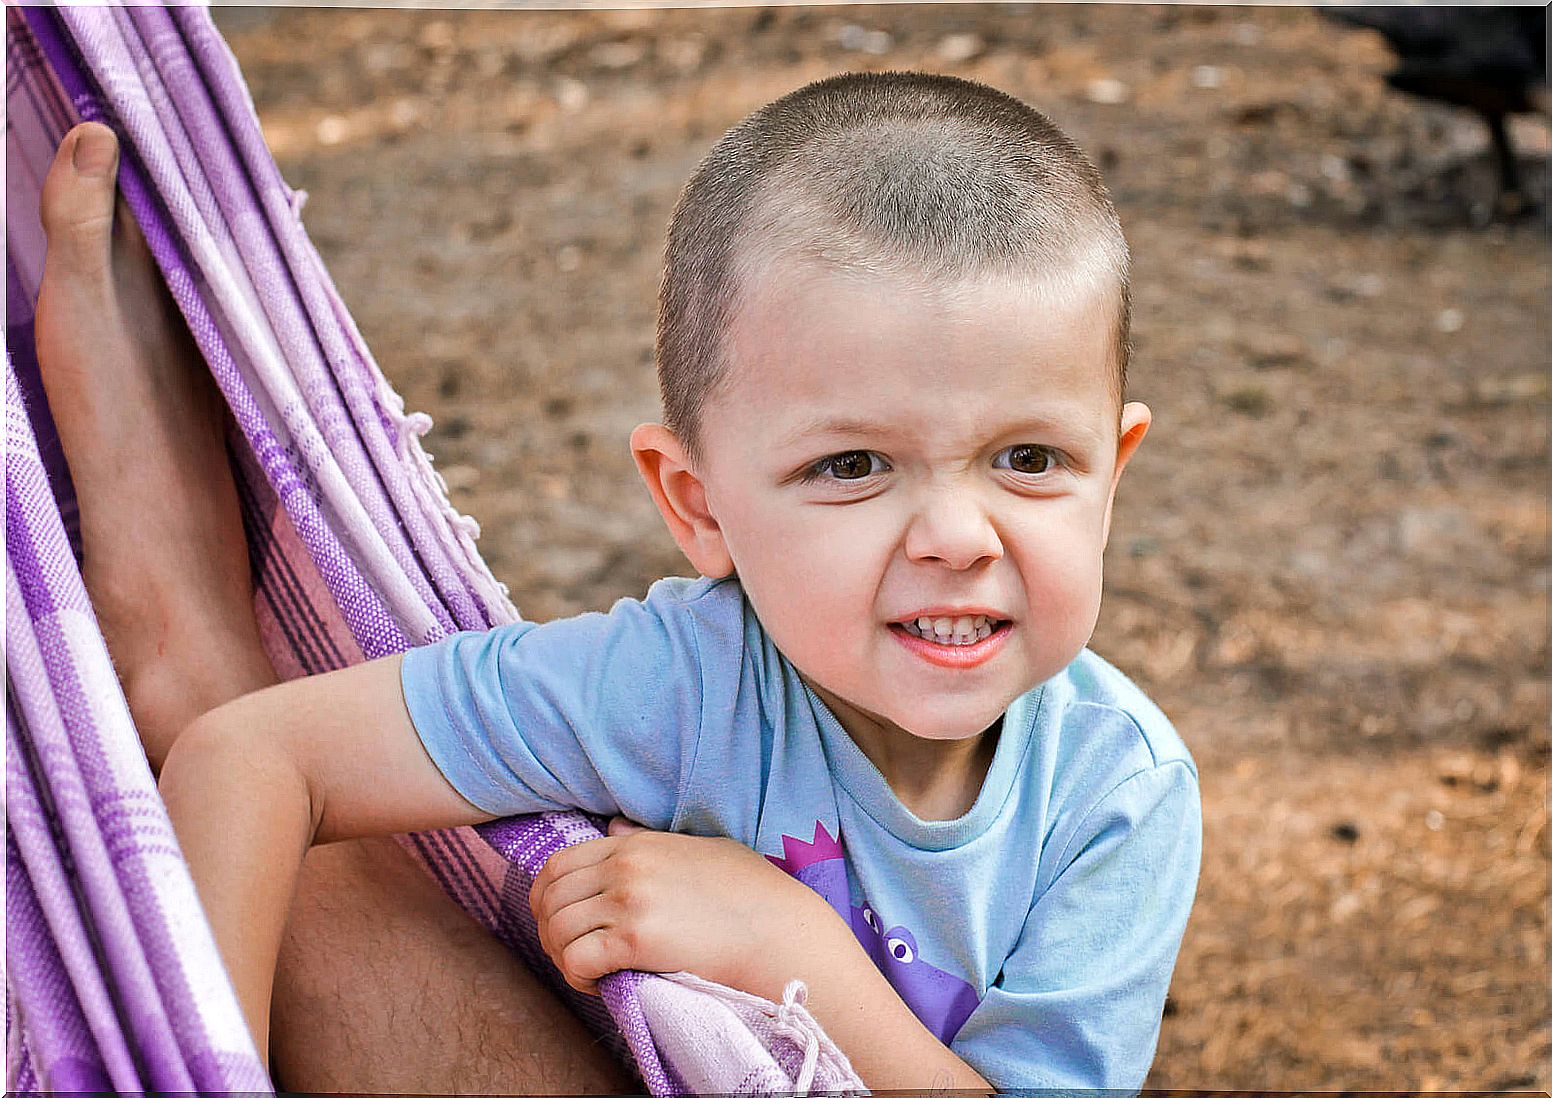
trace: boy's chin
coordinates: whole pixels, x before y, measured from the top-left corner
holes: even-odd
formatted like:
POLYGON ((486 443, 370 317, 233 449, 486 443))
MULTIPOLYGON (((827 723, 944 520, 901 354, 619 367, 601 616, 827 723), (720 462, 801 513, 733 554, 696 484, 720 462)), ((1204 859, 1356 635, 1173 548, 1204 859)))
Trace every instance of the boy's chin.
POLYGON ((987 731, 1000 720, 1005 710, 999 709, 991 712, 946 714, 936 716, 917 713, 905 720, 895 722, 900 728, 919 739, 944 742, 958 741, 973 738, 987 731))

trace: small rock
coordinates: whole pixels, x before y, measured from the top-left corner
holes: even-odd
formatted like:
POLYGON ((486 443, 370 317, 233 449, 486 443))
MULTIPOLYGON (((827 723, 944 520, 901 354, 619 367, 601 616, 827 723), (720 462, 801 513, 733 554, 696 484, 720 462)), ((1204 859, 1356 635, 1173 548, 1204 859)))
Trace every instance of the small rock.
POLYGON ((1243 22, 1236 25, 1233 30, 1233 37, 1236 44, 1241 46, 1252 47, 1259 44, 1262 39, 1262 33, 1259 27, 1253 23, 1243 22))
POLYGON ((1361 899, 1355 892, 1344 892, 1331 904, 1330 915, 1333 922, 1342 922, 1358 912, 1362 905, 1361 899))
POLYGON ((605 69, 616 70, 628 68, 640 62, 646 55, 647 43, 637 38, 617 41, 603 42, 593 47, 587 55, 591 62, 605 69))
POLYGON ((978 57, 985 52, 985 42, 980 36, 972 33, 956 33, 944 36, 935 46, 934 53, 939 60, 949 63, 962 63, 978 57))
POLYGON ((1356 843, 1361 833, 1357 824, 1350 821, 1342 821, 1330 827, 1330 836, 1339 841, 1349 844, 1356 843))
POLYGON ((1442 333, 1450 334, 1460 331, 1465 322, 1465 315, 1461 310, 1452 307, 1440 311, 1435 319, 1435 327, 1442 333))
POLYGON ((1271 255, 1270 249, 1263 240, 1226 237, 1215 242, 1214 251, 1225 258, 1237 269, 1252 271, 1262 271, 1268 268, 1271 255))
POLYGON ((399 66, 401 62, 401 47, 396 43, 376 43, 368 46, 362 53, 362 65, 372 75, 382 75, 399 66))
POLYGON ((411 98, 401 97, 394 101, 389 110, 389 120, 396 129, 407 129, 415 123, 420 116, 420 108, 411 98))
POLYGON ((1303 340, 1291 333, 1271 331, 1257 331, 1246 338, 1244 349, 1251 365, 1258 369, 1271 369, 1297 365, 1307 360, 1308 350, 1303 340))
POLYGON ((702 36, 698 34, 683 38, 670 39, 660 44, 659 52, 666 64, 681 72, 689 72, 698 68, 702 63, 706 54, 706 39, 702 36))
POLYGON ((568 113, 578 111, 587 105, 590 95, 586 84, 573 78, 562 76, 556 80, 555 96, 562 110, 568 113))
POLYGON ((844 24, 837 35, 838 44, 845 50, 879 55, 887 52, 893 44, 892 36, 886 31, 868 29, 856 24, 844 24))
POLYGON ((1247 125, 1264 125, 1269 123, 1281 112, 1288 109, 1288 105, 1280 102, 1260 102, 1242 105, 1234 109, 1231 116, 1236 123, 1247 125))
POLYGON ((1289 204, 1297 208, 1307 208, 1313 203, 1313 192, 1305 183, 1294 181, 1288 184, 1286 195, 1289 204))
POLYGON ((540 495, 549 500, 561 500, 566 499, 571 495, 570 483, 565 477, 556 475, 541 475, 537 480, 537 487, 540 495))
POLYGON ((337 145, 344 141, 348 133, 348 124, 345 119, 337 115, 326 115, 317 123, 315 131, 318 142, 323 145, 328 146, 337 145))
POLYGON ((1262 195, 1273 195, 1286 193, 1290 185, 1290 181, 1285 173, 1276 169, 1264 169, 1249 176, 1248 187, 1251 193, 1262 195))
POLYGON ((576 270, 581 266, 583 255, 581 249, 575 245, 569 244, 560 247, 555 254, 556 265, 559 270, 568 273, 576 270))
POLYGON ((458 464, 444 467, 438 470, 449 491, 454 492, 464 491, 477 485, 480 479, 480 470, 475 466, 458 464))
POLYGON ((1357 276, 1337 275, 1326 289, 1327 296, 1335 301, 1344 302, 1359 298, 1371 299, 1380 296, 1385 288, 1385 281, 1379 274, 1365 273, 1357 276))
POLYGON ((1085 89, 1086 98, 1091 102, 1103 105, 1118 105, 1126 103, 1130 98, 1131 90, 1124 82, 1113 78, 1102 78, 1091 81, 1085 89))
POLYGON ((1463 786, 1471 780, 1471 755, 1451 755, 1439 760, 1439 784, 1450 787, 1463 786))
POLYGON ((1439 810, 1429 810, 1425 817, 1424 823, 1428 830, 1436 832, 1441 831, 1446 821, 1444 816, 1439 810))
POLYGON ((1209 90, 1221 88, 1224 82, 1224 72, 1220 67, 1209 65, 1198 65, 1193 68, 1191 74, 1191 82, 1194 88, 1209 90))
POLYGON ((1473 404, 1486 407, 1497 407, 1540 400, 1545 398, 1547 393, 1547 377, 1541 374, 1526 374, 1507 377, 1492 377, 1477 379, 1471 386, 1470 399, 1473 404))
POLYGON ((1228 391, 1222 398, 1225 404, 1233 411, 1255 418, 1262 418, 1271 410, 1272 399, 1265 389, 1255 386, 1242 386, 1228 391))
POLYGON ((1395 547, 1407 555, 1420 554, 1442 559, 1449 556, 1468 535, 1470 524, 1463 511, 1453 507, 1437 506, 1406 506, 1401 508, 1395 519, 1395 547))

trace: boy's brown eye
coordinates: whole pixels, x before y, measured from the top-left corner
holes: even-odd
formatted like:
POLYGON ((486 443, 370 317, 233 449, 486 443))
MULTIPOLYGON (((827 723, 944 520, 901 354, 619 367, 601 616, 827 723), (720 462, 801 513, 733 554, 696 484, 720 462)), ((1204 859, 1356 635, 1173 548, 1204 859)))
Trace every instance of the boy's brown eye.
POLYGON ((1041 447, 1025 445, 1013 447, 1009 452, 1010 467, 1019 472, 1033 474, 1045 473, 1050 467, 1052 462, 1049 452, 1041 447))
POLYGON ((871 451, 849 451, 826 457, 809 466, 799 478, 803 484, 850 482, 861 481, 890 471, 889 463, 881 455, 871 451))
POLYGON ((872 470, 872 457, 866 452, 850 452, 827 459, 827 463, 833 475, 838 479, 859 479, 868 475, 872 470))

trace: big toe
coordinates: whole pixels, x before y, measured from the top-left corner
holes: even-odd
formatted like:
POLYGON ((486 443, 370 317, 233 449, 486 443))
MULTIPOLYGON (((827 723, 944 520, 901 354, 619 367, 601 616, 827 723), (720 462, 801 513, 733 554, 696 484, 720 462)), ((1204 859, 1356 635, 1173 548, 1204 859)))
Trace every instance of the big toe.
POLYGON ((51 258, 62 259, 73 267, 104 273, 108 270, 115 201, 119 142, 111 129, 99 123, 87 122, 73 128, 62 141, 42 188, 40 212, 51 258))

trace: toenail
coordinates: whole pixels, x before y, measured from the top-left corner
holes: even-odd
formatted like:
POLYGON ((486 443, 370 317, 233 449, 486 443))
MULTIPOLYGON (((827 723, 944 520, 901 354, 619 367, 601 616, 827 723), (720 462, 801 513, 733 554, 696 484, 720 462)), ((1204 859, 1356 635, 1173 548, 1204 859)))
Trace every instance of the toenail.
POLYGON ((114 165, 117 154, 117 141, 112 131, 102 124, 90 124, 81 128, 72 151, 72 163, 79 174, 102 175, 114 165))

